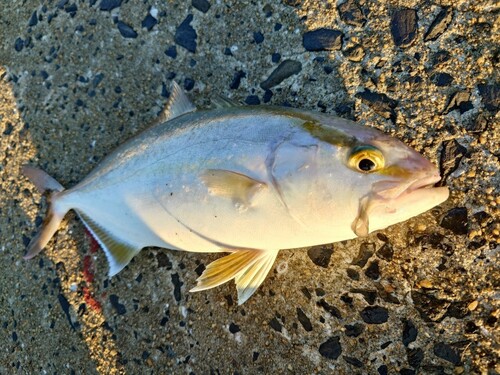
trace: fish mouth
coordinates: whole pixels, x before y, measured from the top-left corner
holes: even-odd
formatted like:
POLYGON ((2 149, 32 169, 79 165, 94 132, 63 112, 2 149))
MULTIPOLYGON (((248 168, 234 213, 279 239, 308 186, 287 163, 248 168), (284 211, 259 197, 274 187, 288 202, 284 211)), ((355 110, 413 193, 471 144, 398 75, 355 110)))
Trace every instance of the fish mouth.
POLYGON ((434 185, 441 181, 441 176, 438 174, 433 174, 430 176, 426 176, 422 178, 416 180, 409 185, 396 199, 400 197, 401 195, 406 194, 410 194, 418 190, 431 189, 437 189, 441 188, 434 185))

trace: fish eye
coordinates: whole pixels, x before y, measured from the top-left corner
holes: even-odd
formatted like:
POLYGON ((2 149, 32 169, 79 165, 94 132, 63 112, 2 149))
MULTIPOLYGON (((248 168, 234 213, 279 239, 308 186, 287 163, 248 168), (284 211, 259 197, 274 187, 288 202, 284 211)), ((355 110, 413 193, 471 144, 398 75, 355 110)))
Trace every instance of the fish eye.
POLYGON ((371 173, 381 169, 384 167, 384 157, 380 150, 372 146, 366 145, 354 147, 349 156, 349 164, 351 168, 360 172, 365 173, 371 173))

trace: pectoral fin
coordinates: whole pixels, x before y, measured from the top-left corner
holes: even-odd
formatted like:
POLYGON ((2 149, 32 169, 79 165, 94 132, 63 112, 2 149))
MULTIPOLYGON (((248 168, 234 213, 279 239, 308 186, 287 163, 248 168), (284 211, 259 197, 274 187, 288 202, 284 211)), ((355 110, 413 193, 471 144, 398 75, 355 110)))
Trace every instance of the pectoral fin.
POLYGON ((277 255, 278 251, 242 250, 238 250, 209 264, 203 273, 197 280, 197 286, 190 290, 193 292, 200 291, 216 287, 235 278, 238 294, 238 303, 241 305, 256 291, 267 275, 272 266, 277 255))
POLYGON ((248 176, 240 173, 227 170, 217 169, 208 169, 201 174, 200 177, 203 182, 208 188, 210 194, 229 198, 238 203, 248 206, 256 192, 268 186, 263 182, 259 181, 248 176))
POLYGON ((135 246, 115 237, 88 217, 78 211, 78 214, 87 228, 102 248, 107 258, 109 265, 109 275, 110 277, 115 275, 122 270, 141 249, 140 247, 135 246))

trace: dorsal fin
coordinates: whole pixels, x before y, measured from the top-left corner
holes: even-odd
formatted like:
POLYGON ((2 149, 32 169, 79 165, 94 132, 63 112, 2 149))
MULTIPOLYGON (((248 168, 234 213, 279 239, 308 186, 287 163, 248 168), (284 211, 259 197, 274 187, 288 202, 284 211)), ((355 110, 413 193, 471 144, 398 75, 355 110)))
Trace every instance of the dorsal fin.
POLYGON ((170 95, 169 100, 157 119, 156 123, 161 123, 170 120, 179 116, 196 110, 196 108, 194 105, 185 94, 178 84, 174 80, 172 83, 172 91, 170 95))
POLYGON ((242 104, 236 101, 220 95, 218 95, 214 97, 216 98, 211 99, 212 104, 213 103, 216 108, 238 107, 242 104))

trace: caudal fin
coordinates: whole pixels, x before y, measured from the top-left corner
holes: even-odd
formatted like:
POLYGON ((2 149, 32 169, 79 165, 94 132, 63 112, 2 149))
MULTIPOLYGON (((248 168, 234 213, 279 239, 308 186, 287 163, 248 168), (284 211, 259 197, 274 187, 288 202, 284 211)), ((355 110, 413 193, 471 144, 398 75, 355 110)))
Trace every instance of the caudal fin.
POLYGON ((46 216, 38 233, 29 243, 27 252, 24 257, 24 259, 31 259, 44 249, 46 245, 58 229, 60 224, 64 217, 67 211, 62 212, 56 209, 55 203, 59 194, 64 190, 63 186, 41 169, 29 166, 22 166, 22 172, 36 187, 41 193, 48 193, 48 208, 46 216))

